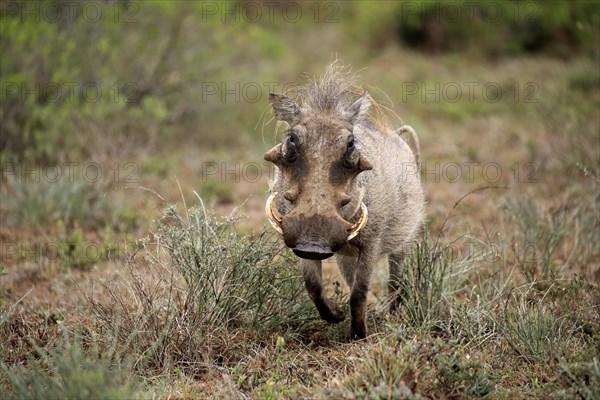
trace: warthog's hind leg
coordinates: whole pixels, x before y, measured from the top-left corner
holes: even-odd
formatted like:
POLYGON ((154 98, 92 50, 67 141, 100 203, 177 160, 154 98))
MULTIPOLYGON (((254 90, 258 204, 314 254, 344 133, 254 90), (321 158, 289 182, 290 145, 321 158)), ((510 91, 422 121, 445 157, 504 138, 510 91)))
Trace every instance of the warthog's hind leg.
POLYGON ((402 275, 404 267, 404 260, 405 256, 404 253, 399 252, 397 253, 393 253, 388 255, 389 271, 388 292, 390 303, 390 311, 392 312, 396 310, 403 300, 403 288, 401 284, 402 275))
POLYGON ((301 264, 303 268, 303 275, 306 288, 310 297, 314 303, 322 319, 330 323, 337 323, 343 321, 345 317, 343 313, 334 302, 325 296, 322 281, 322 265, 321 261, 301 259, 301 264))

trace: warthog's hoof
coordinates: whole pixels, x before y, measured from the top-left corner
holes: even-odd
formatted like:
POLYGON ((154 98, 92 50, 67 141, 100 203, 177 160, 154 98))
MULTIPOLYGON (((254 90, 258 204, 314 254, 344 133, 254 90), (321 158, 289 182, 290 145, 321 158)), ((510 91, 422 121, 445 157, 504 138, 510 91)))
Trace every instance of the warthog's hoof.
POLYGON ((328 299, 326 299, 324 303, 323 302, 321 306, 317 305, 317 308, 322 319, 330 323, 337 323, 342 322, 345 318, 344 313, 339 309, 337 305, 328 299))
POLYGON ((366 325, 364 321, 352 321, 350 329, 350 340, 358 340, 365 339, 367 335, 367 332, 366 325))

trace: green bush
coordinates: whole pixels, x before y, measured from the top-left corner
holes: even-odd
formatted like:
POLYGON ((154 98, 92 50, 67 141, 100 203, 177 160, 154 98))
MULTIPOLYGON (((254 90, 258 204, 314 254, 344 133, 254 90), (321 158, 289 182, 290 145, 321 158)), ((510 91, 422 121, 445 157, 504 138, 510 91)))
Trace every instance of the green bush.
POLYGON ((306 311, 311 309, 307 305, 303 282, 295 257, 285 250, 281 242, 272 240, 266 231, 257 237, 249 239, 238 235, 233 229, 233 220, 218 220, 202 207, 193 207, 184 218, 173 208, 168 209, 159 229, 159 234, 173 261, 172 266, 184 277, 188 290, 188 305, 196 310, 202 318, 202 324, 206 327, 250 327, 254 329, 273 329, 308 318, 306 311))
POLYGON ((115 338, 122 345, 132 346, 135 354, 144 354, 143 369, 150 368, 169 374, 174 367, 194 374, 205 370, 214 363, 227 363, 236 351, 236 346, 248 346, 254 337, 275 332, 281 333, 298 330, 307 322, 317 318, 316 312, 305 291, 301 272, 294 257, 266 232, 252 238, 240 236, 235 229, 235 220, 217 218, 203 207, 193 207, 182 215, 172 207, 167 209, 152 240, 144 240, 147 260, 154 266, 147 271, 154 279, 144 279, 136 269, 134 257, 128 267, 129 278, 124 280, 127 290, 126 294, 117 287, 107 286, 113 300, 109 305, 90 299, 107 338, 115 338), (230 342, 237 337, 238 345, 230 342), (247 338, 239 343, 240 336, 247 338))
POLYGON ((84 17, 81 11, 85 1, 24 0, 1 4, 0 45, 5 55, 0 61, 0 160, 33 161, 81 160, 106 154, 123 156, 161 149, 179 143, 174 138, 194 136, 202 145, 221 144, 241 139, 239 119, 231 118, 231 102, 241 106, 235 116, 247 119, 245 125, 255 124, 260 112, 257 107, 243 107, 248 102, 223 94, 236 88, 236 84, 262 81, 253 75, 249 63, 261 61, 261 55, 278 59, 289 51, 282 43, 281 37, 272 33, 278 24, 252 24, 244 20, 223 24, 219 15, 207 19, 201 2, 185 2, 175 5, 163 2, 94 2, 102 17, 97 20, 84 17), (54 22, 40 11, 51 3, 50 9, 63 17, 54 22), (223 66, 237 65, 240 57, 245 59, 247 73, 223 66))
POLYGON ((356 35, 374 43, 398 37, 405 45, 433 52, 457 52, 474 51, 489 56, 517 54, 542 51, 554 55, 565 56, 581 52, 599 57, 597 46, 600 11, 594 2, 580 1, 553 1, 551 6, 541 0, 523 1, 501 0, 487 0, 475 2, 465 0, 446 2, 435 0, 417 0, 398 2, 388 2, 383 6, 369 2, 354 2, 350 15, 354 22, 351 28, 356 35))

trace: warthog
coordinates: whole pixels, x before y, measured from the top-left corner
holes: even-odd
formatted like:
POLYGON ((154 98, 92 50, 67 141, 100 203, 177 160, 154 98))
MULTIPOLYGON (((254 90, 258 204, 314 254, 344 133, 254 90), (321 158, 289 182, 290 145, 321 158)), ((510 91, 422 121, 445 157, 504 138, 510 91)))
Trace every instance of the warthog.
POLYGON ((394 131, 387 127, 376 104, 366 92, 359 91, 348 69, 333 63, 321 79, 301 86, 297 92, 298 103, 286 95, 270 93, 270 99, 276 120, 289 124, 284 140, 266 153, 263 157, 276 165, 274 178, 270 184, 271 194, 266 203, 266 211, 269 221, 283 236, 285 244, 300 258, 306 288, 321 317, 332 324, 344 320, 344 315, 333 301, 325 296, 322 281, 321 261, 335 254, 337 263, 346 282, 351 289, 350 298, 351 320, 350 339, 365 339, 367 332, 365 320, 367 295, 373 270, 380 258, 387 255, 389 266, 389 291, 393 310, 401 300, 399 282, 405 256, 420 228, 423 218, 424 199, 418 172, 418 161, 409 146, 399 135, 407 130, 416 142, 414 130, 407 126, 394 131))

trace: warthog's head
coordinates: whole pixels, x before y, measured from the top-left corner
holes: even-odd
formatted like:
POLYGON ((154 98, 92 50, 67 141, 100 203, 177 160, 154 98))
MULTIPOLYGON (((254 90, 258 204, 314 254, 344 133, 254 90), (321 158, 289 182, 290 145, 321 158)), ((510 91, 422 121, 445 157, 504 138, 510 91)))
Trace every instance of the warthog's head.
POLYGON ((270 222, 283 236, 285 244, 299 257, 310 259, 326 259, 361 232, 367 222, 368 212, 362 200, 364 193, 360 183, 356 178, 362 172, 373 168, 372 164, 361 151, 361 141, 353 132, 356 124, 366 116, 370 103, 370 97, 366 94, 347 107, 340 105, 336 109, 324 110, 305 109, 297 105, 295 101, 284 95, 270 94, 270 100, 277 120, 286 122, 289 126, 284 141, 267 152, 263 158, 276 164, 278 171, 272 193, 266 204, 266 212, 270 222))

